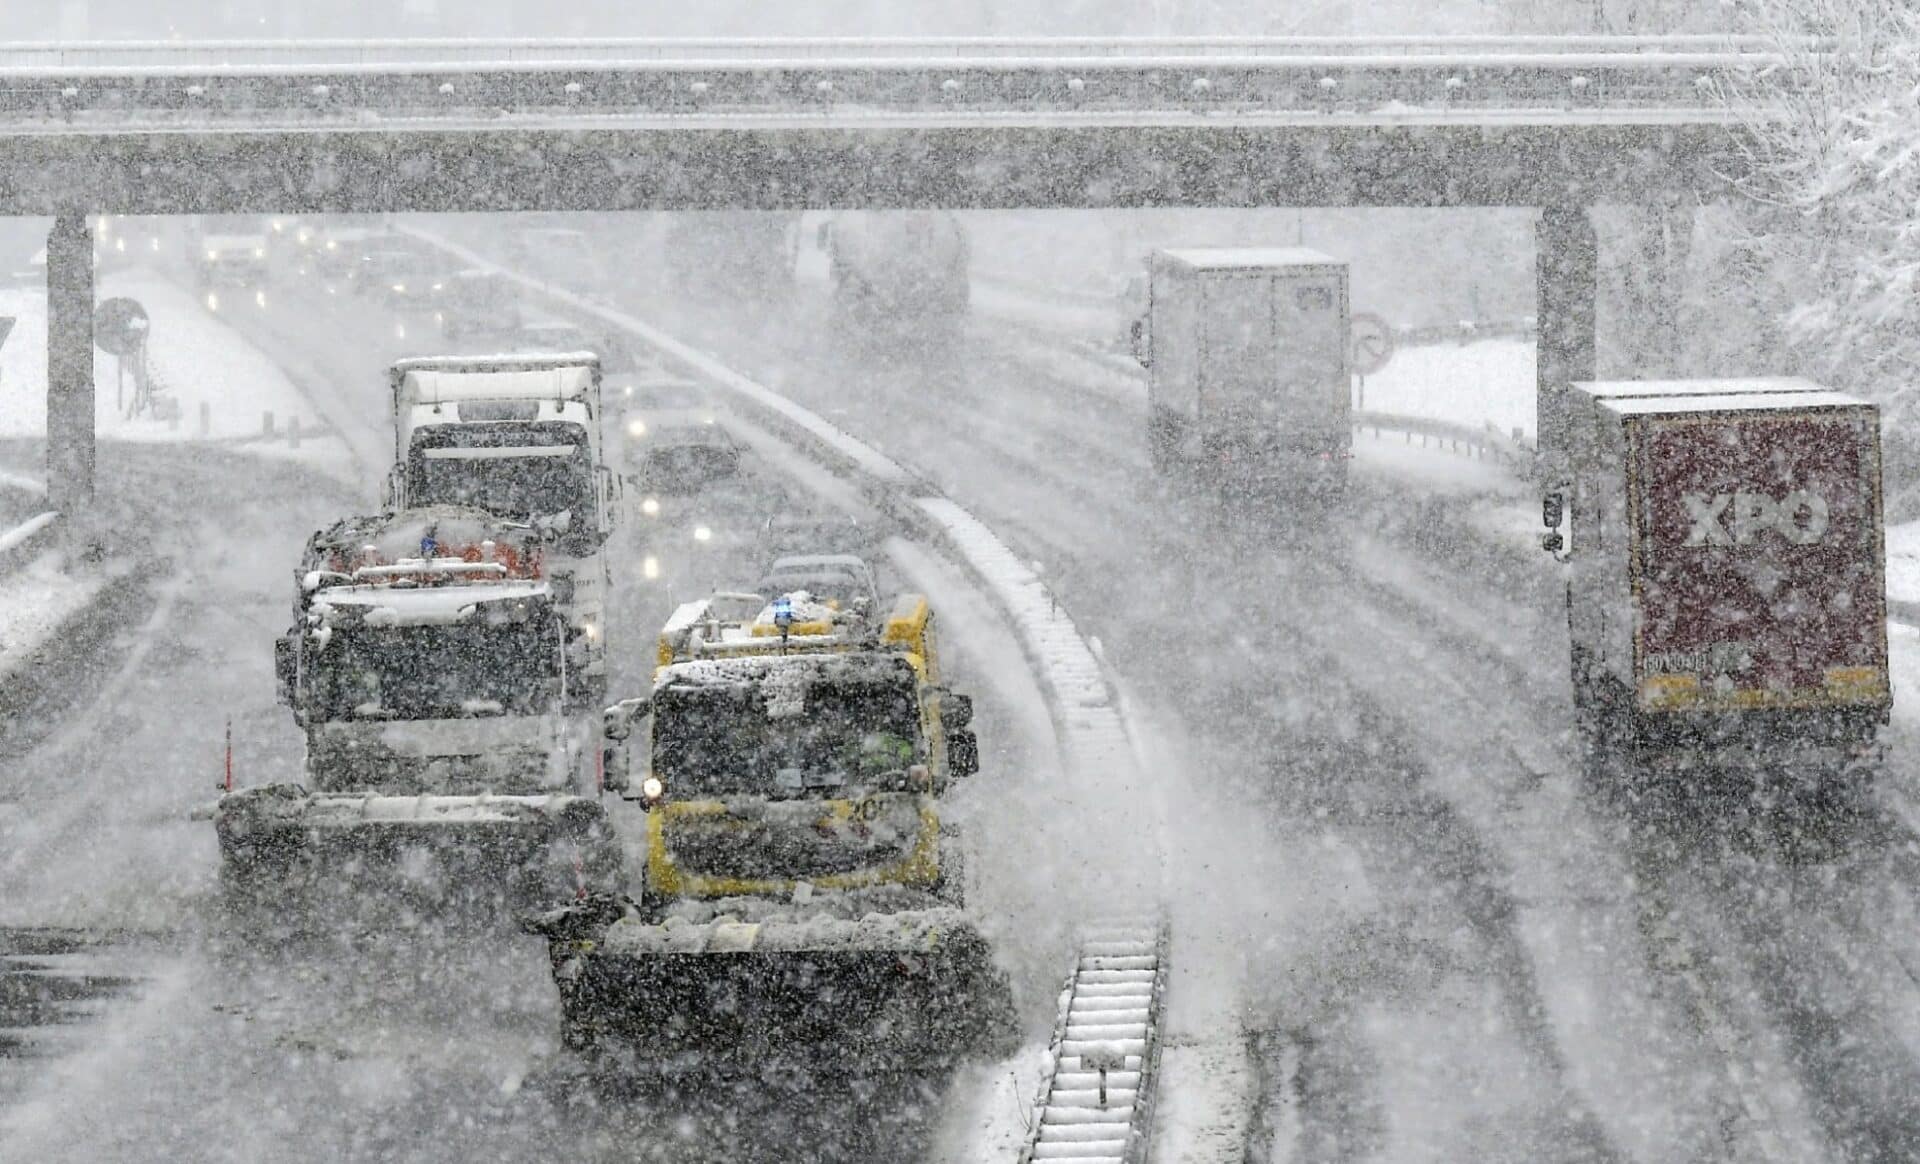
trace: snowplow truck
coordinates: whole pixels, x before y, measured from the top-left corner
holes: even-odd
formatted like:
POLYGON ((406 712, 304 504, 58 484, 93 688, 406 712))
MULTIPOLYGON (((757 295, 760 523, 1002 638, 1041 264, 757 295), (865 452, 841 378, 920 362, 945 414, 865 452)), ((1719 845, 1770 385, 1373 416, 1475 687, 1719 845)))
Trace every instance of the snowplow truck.
POLYGON ((343 868, 399 874, 430 900, 530 908, 622 884, 621 852, 599 800, 597 725, 565 711, 571 675, 565 622, 546 572, 547 539, 532 527, 473 510, 436 507, 342 521, 312 537, 297 577, 295 625, 275 646, 279 693, 306 734, 305 783, 252 787, 225 795, 213 812, 230 887, 275 889, 343 868))
POLYGON ((1352 448, 1348 264, 1307 248, 1161 250, 1150 257, 1149 312, 1136 336, 1136 355, 1148 370, 1149 396, 1147 435, 1151 465, 1160 473, 1191 472, 1220 492, 1267 491, 1337 500, 1344 494, 1352 448))
POLYGON ((572 710, 595 710, 605 699, 605 607, 611 579, 604 546, 611 533, 618 483, 605 460, 600 361, 593 353, 426 357, 398 360, 390 369, 396 439, 395 462, 389 474, 388 503, 393 510, 446 505, 472 508, 537 526, 550 535, 546 560, 547 580, 568 627, 572 710))
POLYGON ((1624 759, 1634 774, 1666 782, 1843 786, 1870 774, 1877 759, 1877 733, 1890 711, 1878 410, 1875 405, 1801 379, 1579 383, 1572 387, 1568 482, 1545 498, 1546 547, 1568 563, 1568 609, 1576 712, 1591 760, 1624 759))
POLYGON ((647 866, 640 898, 598 897, 549 913, 529 926, 547 938, 562 1005, 565 1044, 601 1074, 748 1073, 786 1062, 817 1072, 942 1072, 964 1058, 1007 1052, 1014 1030, 1011 991, 987 941, 965 910, 958 835, 940 820, 939 791, 977 766, 968 699, 940 687, 927 602, 907 595, 875 626, 836 625, 795 595, 718 634, 685 610, 663 637, 664 661, 651 694, 608 709, 609 768, 646 809, 647 866))

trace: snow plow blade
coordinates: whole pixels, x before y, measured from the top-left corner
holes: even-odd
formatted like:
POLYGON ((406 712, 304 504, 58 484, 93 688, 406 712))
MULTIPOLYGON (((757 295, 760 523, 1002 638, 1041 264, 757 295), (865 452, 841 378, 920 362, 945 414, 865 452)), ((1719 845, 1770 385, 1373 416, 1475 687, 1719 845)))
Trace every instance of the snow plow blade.
POLYGON ((498 898, 515 909, 541 907, 621 884, 622 854, 603 807, 593 799, 569 795, 495 796, 389 796, 313 793, 298 785, 269 785, 226 795, 213 810, 228 886, 270 894, 310 882, 363 876, 431 898, 498 898))
POLYGON ((994 964, 988 942, 960 910, 945 907, 852 918, 808 917, 789 920, 644 923, 624 898, 600 895, 529 921, 527 929, 547 938, 563 1008, 564 1042, 596 1071, 618 1075, 755 1073, 775 1065, 797 1065, 815 1073, 939 1072, 970 1058, 1004 1055, 1012 1049, 1016 1030, 1009 980, 994 964))

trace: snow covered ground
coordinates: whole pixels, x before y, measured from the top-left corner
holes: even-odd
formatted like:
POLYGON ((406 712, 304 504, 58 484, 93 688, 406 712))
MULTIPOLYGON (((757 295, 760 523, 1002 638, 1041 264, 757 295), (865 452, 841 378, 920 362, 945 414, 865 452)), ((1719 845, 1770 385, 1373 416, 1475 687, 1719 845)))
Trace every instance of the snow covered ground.
MULTIPOLYGON (((159 400, 177 403, 177 420, 167 420, 149 413, 127 418, 116 401, 117 357, 95 351, 96 430, 103 439, 148 441, 189 439, 252 440, 266 447, 283 442, 291 424, 317 437, 322 419, 274 361, 236 335, 217 314, 176 283, 151 270, 135 269, 106 275, 97 286, 98 298, 131 297, 143 305, 151 319, 150 360, 159 400), (278 441, 266 440, 265 414, 271 414, 278 441)), ((0 436, 40 436, 45 432, 46 302, 40 287, 0 289, 0 315, 15 316, 17 325, 0 349, 0 436)), ((253 293, 222 287, 217 294, 227 299, 253 293)))
POLYGON ((1510 435, 1516 428, 1530 437, 1536 432, 1536 381, 1535 348, 1533 342, 1501 339, 1460 345, 1448 344, 1400 347, 1385 368, 1364 380, 1361 395, 1364 409, 1449 420, 1474 426, 1492 422, 1500 432, 1510 435))

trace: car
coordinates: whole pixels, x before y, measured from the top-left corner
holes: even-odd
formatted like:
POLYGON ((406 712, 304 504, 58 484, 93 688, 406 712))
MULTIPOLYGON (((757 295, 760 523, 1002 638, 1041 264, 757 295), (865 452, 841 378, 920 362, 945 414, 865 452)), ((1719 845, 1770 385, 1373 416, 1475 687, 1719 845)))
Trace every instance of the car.
POLYGON ((879 532, 864 526, 850 514, 819 516, 782 511, 769 516, 760 532, 759 544, 763 553, 776 558, 781 558, 811 554, 847 555, 863 558, 878 549, 881 538, 879 532))
POLYGON ((647 428, 644 442, 632 456, 637 466, 636 483, 646 492, 656 495, 684 495, 694 493, 715 482, 737 476, 741 470, 742 448, 723 425, 709 421, 667 422, 647 428))
POLYGON ((355 292, 394 304, 422 304, 430 301, 440 285, 429 257, 416 251, 399 249, 383 249, 369 252, 361 257, 353 270, 352 280, 355 292))
POLYGON ((861 557, 845 554, 788 555, 776 559, 756 586, 758 592, 771 596, 804 592, 837 608, 876 610, 879 604, 879 592, 871 566, 861 557))
POLYGON ((474 269, 464 269, 453 273, 438 281, 432 297, 437 321, 445 338, 456 339, 470 335, 497 335, 504 332, 517 332, 523 327, 518 296, 512 282, 500 273, 474 269))
POLYGON ((514 350, 521 352, 559 354, 585 352, 600 354, 600 347, 579 324, 557 319, 536 319, 523 322, 512 334, 514 350))

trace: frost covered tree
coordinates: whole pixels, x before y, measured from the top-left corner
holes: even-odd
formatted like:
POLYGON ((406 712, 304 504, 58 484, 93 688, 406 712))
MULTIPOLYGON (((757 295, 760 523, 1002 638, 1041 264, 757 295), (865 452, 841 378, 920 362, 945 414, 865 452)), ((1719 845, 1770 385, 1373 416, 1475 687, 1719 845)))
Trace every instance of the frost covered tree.
POLYGON ((1779 305, 1788 340, 1803 360, 1800 370, 1883 401, 1895 446, 1889 465, 1910 481, 1920 478, 1920 393, 1911 372, 1920 361, 1920 229, 1915 209, 1920 203, 1920 6, 1909 0, 1744 0, 1737 7, 1745 29, 1770 37, 1782 63, 1728 84, 1727 98, 1743 115, 1746 130, 1733 176, 1746 237, 1737 239, 1748 272, 1779 305))

